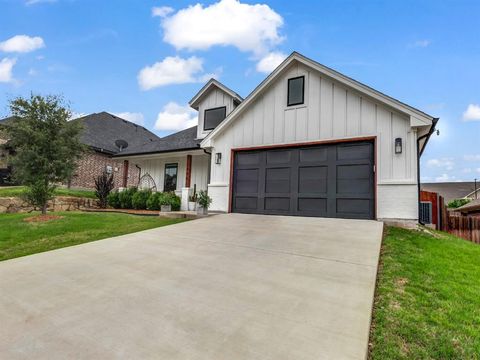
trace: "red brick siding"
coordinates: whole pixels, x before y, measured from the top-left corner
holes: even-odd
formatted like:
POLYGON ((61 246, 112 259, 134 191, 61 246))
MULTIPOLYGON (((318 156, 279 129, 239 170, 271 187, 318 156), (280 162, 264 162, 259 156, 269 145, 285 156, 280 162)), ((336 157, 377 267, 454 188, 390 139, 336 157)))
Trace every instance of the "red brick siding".
MULTIPOLYGON (((76 188, 89 188, 91 189, 95 187, 94 180, 97 176, 102 174, 105 170, 107 166, 111 166, 113 169, 115 188, 123 187, 124 177, 124 160, 117 160, 105 154, 97 152, 93 152, 84 156, 78 163, 78 165, 74 175, 70 183, 70 186, 76 188)), ((138 184, 139 174, 139 170, 133 163, 129 163, 127 179, 127 186, 135 186, 138 184)))

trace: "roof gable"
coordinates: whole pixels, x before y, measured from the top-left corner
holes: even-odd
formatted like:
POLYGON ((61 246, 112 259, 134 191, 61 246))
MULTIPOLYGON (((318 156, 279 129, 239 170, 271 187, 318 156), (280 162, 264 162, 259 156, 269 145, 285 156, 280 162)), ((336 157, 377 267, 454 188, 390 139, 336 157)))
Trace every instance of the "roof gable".
POLYGON ((410 126, 431 126, 434 119, 435 118, 423 112, 371 88, 336 71, 318 63, 294 51, 290 56, 283 61, 274 71, 257 86, 235 110, 230 113, 224 121, 207 136, 206 136, 200 146, 207 147, 211 146, 210 140, 220 133, 256 100, 270 84, 280 77, 293 62, 297 61, 307 67, 320 72, 322 76, 325 76, 345 86, 369 97, 375 101, 385 105, 399 112, 408 116, 410 120, 410 126))
POLYGON ((212 78, 205 84, 193 98, 189 101, 189 105, 196 110, 198 110, 199 105, 205 96, 209 93, 211 89, 216 87, 230 96, 239 103, 243 102, 243 98, 238 94, 215 79, 212 78))

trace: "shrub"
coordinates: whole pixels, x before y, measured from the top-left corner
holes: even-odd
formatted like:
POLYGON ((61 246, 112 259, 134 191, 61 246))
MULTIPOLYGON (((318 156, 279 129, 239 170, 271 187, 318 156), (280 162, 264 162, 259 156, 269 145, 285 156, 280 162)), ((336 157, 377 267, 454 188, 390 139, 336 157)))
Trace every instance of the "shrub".
POLYGON ((115 208, 120 208, 120 204, 119 193, 118 191, 113 191, 115 192, 111 192, 107 197, 107 203, 110 207, 115 208))
POLYGON ((120 208, 125 209, 132 209, 133 205, 132 204, 132 199, 133 195, 137 192, 137 188, 133 187, 126 189, 119 193, 120 208))
POLYGON ((197 201, 198 204, 203 208, 208 209, 212 201, 213 200, 209 197, 207 192, 203 190, 200 190, 198 194, 197 201))
POLYGON ((456 199, 449 202, 447 206, 448 208, 452 208, 453 209, 458 208, 470 202, 472 200, 468 199, 465 199, 466 198, 462 199, 456 199))
POLYGON ((147 209, 150 210, 160 210, 161 202, 163 195, 163 193, 159 192, 155 192, 150 195, 146 203, 147 209))
POLYGON ((136 209, 143 210, 147 208, 147 202, 149 198, 151 195, 151 191, 149 190, 141 190, 136 192, 135 192, 132 197, 132 205, 134 209, 136 209))
POLYGON ((110 193, 114 187, 113 174, 108 175, 105 171, 103 174, 98 176, 94 179, 95 183, 95 196, 99 199, 99 203, 101 208, 106 208, 107 204, 107 198, 110 193))
POLYGON ((165 192, 167 193, 163 193, 163 196, 160 205, 171 205, 171 207, 172 211, 176 211, 180 210, 181 203, 181 199, 173 192, 165 192))

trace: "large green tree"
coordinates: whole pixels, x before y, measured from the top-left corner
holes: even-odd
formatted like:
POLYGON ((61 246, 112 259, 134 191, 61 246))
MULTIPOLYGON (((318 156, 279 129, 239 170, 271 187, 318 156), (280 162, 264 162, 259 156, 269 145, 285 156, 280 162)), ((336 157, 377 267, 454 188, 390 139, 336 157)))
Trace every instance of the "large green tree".
POLYGON ((27 187, 26 198, 31 204, 40 208, 44 215, 47 210, 47 202, 52 198, 57 185, 70 179, 75 169, 77 160, 81 157, 86 147, 80 142, 81 126, 76 122, 70 122, 71 113, 61 97, 55 96, 47 96, 31 95, 29 99, 20 97, 10 101, 10 107, 11 113, 16 119, 8 124, 5 128, 9 136, 9 144, 16 151, 10 161, 13 168, 13 175, 16 180, 27 187))

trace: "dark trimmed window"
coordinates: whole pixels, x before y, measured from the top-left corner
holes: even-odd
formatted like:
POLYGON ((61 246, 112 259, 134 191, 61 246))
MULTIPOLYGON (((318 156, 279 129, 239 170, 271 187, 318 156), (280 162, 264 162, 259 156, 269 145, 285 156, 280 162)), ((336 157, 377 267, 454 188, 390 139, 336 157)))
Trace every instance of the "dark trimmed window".
POLYGON ((226 115, 226 108, 225 106, 223 107, 214 108, 210 109, 206 109, 204 113, 204 130, 212 130, 217 126, 225 119, 226 115))
POLYGON ((178 165, 177 163, 173 163, 171 164, 166 164, 165 167, 164 186, 164 190, 165 192, 174 191, 177 189, 177 181, 178 165))
POLYGON ((301 76, 297 77, 288 79, 288 87, 287 106, 299 105, 304 103, 304 82, 305 78, 304 76, 301 76))

